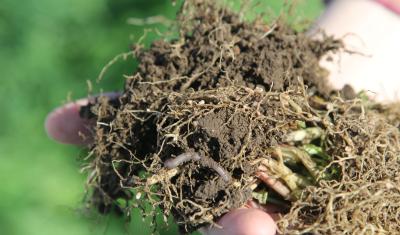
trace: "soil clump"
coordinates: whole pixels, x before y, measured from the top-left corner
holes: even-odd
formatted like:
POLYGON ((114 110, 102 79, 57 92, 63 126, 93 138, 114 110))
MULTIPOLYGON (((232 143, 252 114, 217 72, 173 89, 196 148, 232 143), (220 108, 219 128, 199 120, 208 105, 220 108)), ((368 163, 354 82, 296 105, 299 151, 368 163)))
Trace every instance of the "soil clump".
POLYGON ((136 44, 133 50, 139 62, 138 70, 127 78, 123 94, 117 99, 112 100, 102 96, 81 110, 82 116, 97 120, 93 130, 95 141, 90 150, 87 167, 91 202, 102 213, 116 211, 128 215, 133 208, 142 208, 145 215, 151 213, 145 209, 148 202, 154 208, 159 208, 166 217, 172 214, 184 234, 207 225, 214 225, 219 218, 230 210, 244 206, 250 199, 260 204, 274 203, 282 207, 282 217, 277 223, 282 234, 298 234, 310 232, 314 234, 390 233, 400 231, 400 154, 398 121, 391 108, 372 102, 362 94, 343 95, 341 91, 331 90, 326 80, 327 72, 318 65, 323 55, 343 49, 341 41, 325 36, 320 40, 315 40, 279 21, 269 24, 259 19, 249 22, 244 21, 235 13, 210 1, 191 0, 184 3, 178 17, 180 35, 173 41, 157 40, 147 50, 136 44))

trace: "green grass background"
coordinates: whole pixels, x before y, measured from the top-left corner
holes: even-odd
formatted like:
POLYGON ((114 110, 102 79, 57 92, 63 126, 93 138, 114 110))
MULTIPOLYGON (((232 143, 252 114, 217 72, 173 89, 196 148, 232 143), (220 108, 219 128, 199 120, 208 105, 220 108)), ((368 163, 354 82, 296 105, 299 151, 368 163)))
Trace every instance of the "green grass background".
MULTIPOLYGON (((134 213, 134 220, 128 225, 121 219, 111 216, 88 216, 81 210, 84 193, 85 175, 80 174, 78 156, 84 153, 81 149, 56 143, 46 136, 43 125, 47 113, 66 102, 68 95, 74 99, 87 95, 87 80, 94 81, 105 64, 117 54, 128 50, 130 45, 143 34, 144 27, 133 26, 126 23, 128 17, 139 18, 160 15, 173 19, 177 8, 172 6, 169 0, 1 0, 0 7, 0 235, 52 235, 129 234, 149 234, 151 230, 148 221, 143 222, 138 213, 134 213)), ((121 75, 133 73, 135 66, 135 61, 128 61, 114 65, 100 84, 95 84, 95 90, 119 90, 125 81, 121 75)), ((314 19, 323 9, 319 0, 302 0, 297 6, 292 19, 314 19)), ((270 6, 276 14, 282 9, 282 0, 261 0, 262 4, 255 9, 263 11, 270 6)), ((163 227, 158 230, 161 235, 176 234, 176 229, 174 225, 169 230, 163 227)), ((154 33, 147 38, 147 43, 157 37, 154 33)))

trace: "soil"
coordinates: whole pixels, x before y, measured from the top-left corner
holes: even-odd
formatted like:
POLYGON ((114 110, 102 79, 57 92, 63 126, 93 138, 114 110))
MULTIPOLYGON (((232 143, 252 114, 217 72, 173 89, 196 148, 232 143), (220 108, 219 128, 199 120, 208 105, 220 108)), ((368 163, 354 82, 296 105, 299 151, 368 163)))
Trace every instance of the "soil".
POLYGON ((102 213, 117 211, 127 216, 133 208, 142 208, 144 215, 155 215, 157 210, 145 210, 148 203, 154 208, 161 208, 161 213, 167 217, 172 214, 183 233, 189 233, 203 226, 214 225, 219 218, 232 209, 242 207, 251 199, 259 203, 274 203, 282 206, 282 217, 277 223, 282 234, 304 233, 337 234, 400 231, 400 173, 398 120, 391 108, 370 101, 347 86, 341 91, 335 91, 328 86, 326 80, 327 72, 317 64, 322 56, 343 49, 342 41, 326 36, 315 40, 279 21, 267 23, 260 19, 249 22, 243 21, 238 14, 207 0, 191 0, 184 3, 178 17, 180 33, 177 39, 170 41, 160 40, 153 43, 148 50, 139 45, 132 46, 139 63, 138 70, 127 78, 123 94, 119 99, 111 100, 103 96, 81 110, 82 116, 98 120, 93 129, 95 140, 86 167, 91 195, 90 203, 102 213), (280 191, 256 176, 261 171, 283 185, 280 191), (268 193, 267 202, 255 198, 264 192, 268 193))

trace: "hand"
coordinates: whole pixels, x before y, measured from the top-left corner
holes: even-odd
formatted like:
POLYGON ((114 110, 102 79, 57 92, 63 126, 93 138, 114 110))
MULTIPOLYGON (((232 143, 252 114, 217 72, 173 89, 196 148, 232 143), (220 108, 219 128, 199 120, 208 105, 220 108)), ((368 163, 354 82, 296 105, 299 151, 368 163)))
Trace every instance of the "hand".
MULTIPOLYGON (((339 89, 346 84, 352 85, 356 91, 369 90, 371 95, 379 101, 392 101, 400 99, 400 79, 396 79, 399 73, 397 62, 400 51, 399 47, 400 37, 400 18, 375 2, 371 1, 363 1, 335 0, 316 24, 314 31, 318 28, 326 30, 328 34, 332 34, 344 38, 347 48, 367 55, 368 56, 343 54, 336 58, 337 63, 325 60, 321 64, 330 70, 330 84, 339 89)), ((79 115, 80 106, 88 104, 88 99, 82 99, 59 108, 48 115, 45 125, 48 135, 61 143, 85 146, 93 141, 87 128, 88 125, 93 125, 93 121, 82 119, 79 115), (82 136, 86 136, 85 140, 82 136)), ((202 233, 209 235, 221 235, 225 234, 238 235, 267 235, 276 233, 276 225, 273 219, 274 215, 257 208, 249 208, 247 209, 237 209, 228 213, 217 222, 223 228, 203 228, 202 233)), ((116 93, 107 94, 116 97, 116 93)))
POLYGON ((310 33, 313 34, 320 28, 326 31, 327 35, 333 35, 344 40, 346 48, 358 53, 354 54, 342 53, 338 55, 333 55, 333 61, 323 60, 321 65, 330 71, 329 81, 333 87, 340 89, 346 84, 352 85, 356 92, 364 90, 374 99, 381 102, 391 102, 400 100, 400 72, 398 63, 398 59, 400 54, 400 16, 391 11, 381 4, 376 1, 360 0, 355 1, 349 0, 332 0, 325 12, 315 24, 310 33))
MULTIPOLYGON (((64 144, 68 144, 80 146, 86 146, 94 140, 89 132, 88 126, 94 125, 93 120, 90 120, 81 118, 79 112, 81 107, 87 105, 90 99, 84 98, 67 104, 57 108, 50 113, 47 117, 45 121, 45 129, 48 135, 53 139, 59 142, 64 144)), ((113 92, 108 93, 103 94, 108 97, 113 98, 118 97, 121 93, 113 92)))
POLYGON ((210 229, 205 228, 201 230, 204 235, 272 235, 276 234, 277 227, 271 215, 259 209, 253 208, 243 208, 241 209, 236 209, 230 212, 225 215, 216 223, 223 228, 215 228, 210 229))
MULTIPOLYGON (((94 121, 81 118, 79 112, 81 107, 88 104, 88 99, 81 99, 76 102, 70 103, 56 109, 48 115, 45 124, 45 128, 49 136, 60 143, 84 146, 90 144, 93 140, 88 129, 88 125, 94 125, 94 121)), ((276 234, 276 225, 273 219, 273 217, 277 218, 275 213, 270 214, 262 210, 249 205, 249 208, 236 209, 228 213, 219 220, 218 223, 223 228, 203 228, 202 231, 204 235, 272 235, 276 234)), ((105 95, 112 97, 117 97, 119 93, 109 93, 105 95)))

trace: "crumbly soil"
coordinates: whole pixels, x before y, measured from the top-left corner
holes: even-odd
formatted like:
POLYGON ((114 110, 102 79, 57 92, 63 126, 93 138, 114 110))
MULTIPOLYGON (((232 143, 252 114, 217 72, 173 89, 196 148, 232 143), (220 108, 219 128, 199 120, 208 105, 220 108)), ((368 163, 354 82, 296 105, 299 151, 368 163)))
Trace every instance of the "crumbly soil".
POLYGON ((95 139, 86 168, 91 195, 90 203, 103 213, 118 211, 128 216, 132 208, 141 208, 147 216, 150 212, 144 208, 148 203, 166 216, 172 215, 183 233, 189 233, 203 226, 213 224, 229 210, 243 206, 259 192, 268 192, 267 202, 282 205, 282 217, 277 223, 282 234, 299 234, 309 232, 316 234, 369 234, 376 233, 389 234, 400 231, 400 175, 398 115, 391 108, 372 102, 362 94, 356 94, 348 87, 342 91, 334 91, 326 83, 327 72, 317 64, 321 57, 343 48, 341 41, 325 36, 320 40, 315 40, 279 21, 267 23, 259 19, 250 22, 242 21, 238 14, 205 0, 191 0, 185 2, 178 17, 180 33, 177 39, 170 41, 160 40, 153 43, 148 50, 136 44, 132 49, 139 62, 138 70, 127 78, 123 94, 116 101, 101 96, 94 102, 81 110, 82 116, 97 119, 97 124, 93 129, 95 139), (278 181, 291 192, 283 196, 256 177, 261 170, 278 181), (308 165, 302 160, 290 159, 288 151, 295 156, 299 151, 318 166, 308 165), (294 134, 302 130, 318 130, 318 134, 298 139, 294 134), (307 146, 313 146, 318 152, 306 151, 307 146), (290 175, 282 173, 282 169, 289 169, 290 175), (292 174, 299 180, 291 181, 292 174))

